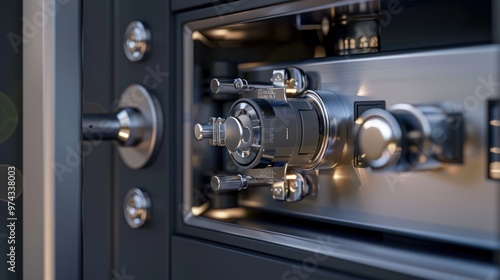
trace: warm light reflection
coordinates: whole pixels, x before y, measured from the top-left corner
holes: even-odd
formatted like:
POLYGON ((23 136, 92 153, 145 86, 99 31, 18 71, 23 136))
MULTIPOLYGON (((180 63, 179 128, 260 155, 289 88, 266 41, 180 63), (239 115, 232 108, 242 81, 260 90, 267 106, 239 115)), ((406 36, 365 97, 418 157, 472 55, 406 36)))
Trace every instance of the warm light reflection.
POLYGON ((500 174, 500 161, 495 161, 491 163, 490 164, 490 173, 496 173, 498 177, 500 174))
POLYGON ((201 32, 195 31, 192 34, 192 39, 195 40, 200 40, 205 37, 200 33, 201 32))
POLYGON ((394 154, 397 148, 397 145, 394 143, 389 143, 387 147, 387 149, 391 155, 394 154))
POLYGON ((214 47, 214 44, 207 39, 203 34, 197 31, 194 31, 192 34, 192 40, 196 40, 200 41, 207 46, 212 47, 214 47))
POLYGON ((500 148, 496 147, 492 147, 491 149, 490 147, 490 152, 493 153, 500 154, 500 148))
POLYGON ((349 177, 350 176, 348 172, 344 172, 347 170, 340 168, 339 168, 335 170, 334 171, 332 175, 332 180, 337 184, 341 184, 343 180, 349 177))
POLYGON ((324 47, 322 46, 316 46, 315 49, 314 54, 314 58, 321 58, 326 57, 326 51, 324 47))
POLYGON ((229 40, 240 40, 244 39, 246 35, 244 31, 240 31, 225 29, 215 29, 213 30, 207 31, 206 33, 208 37, 214 37, 218 39, 229 40))
POLYGON ((198 216, 202 214, 204 212, 209 208, 209 203, 204 203, 203 205, 197 206, 192 206, 191 211, 194 216, 198 216))
POLYGON ((363 83, 359 88, 357 94, 359 96, 367 96, 368 94, 367 89, 366 91, 366 87, 363 83))
POLYGON ((207 217, 215 219, 224 220, 240 218, 244 217, 246 213, 245 209, 241 208, 229 208, 225 209, 214 209, 208 210, 205 214, 207 217))
POLYGON ((118 134, 121 139, 128 139, 130 135, 128 132, 124 131, 120 131, 118 134))
POLYGON ((496 161, 495 162, 491 162, 489 166, 490 176, 495 179, 500 179, 500 162, 496 161))
POLYGON ((231 32, 227 29, 214 29, 216 30, 212 30, 206 33, 210 33, 208 34, 215 36, 224 37, 226 36, 231 32))
POLYGON ((491 120, 490 123, 491 126, 500 126, 500 120, 491 120))
POLYGON ((245 69, 249 69, 259 67, 267 64, 265 63, 267 62, 250 62, 248 63, 242 63, 238 64, 238 69, 240 70, 245 69))

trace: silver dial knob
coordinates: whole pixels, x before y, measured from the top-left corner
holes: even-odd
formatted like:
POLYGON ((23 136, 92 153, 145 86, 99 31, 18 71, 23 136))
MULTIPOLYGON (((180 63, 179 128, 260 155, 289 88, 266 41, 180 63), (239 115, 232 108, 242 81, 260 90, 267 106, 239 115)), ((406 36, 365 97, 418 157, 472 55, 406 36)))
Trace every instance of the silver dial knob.
POLYGON ((355 130, 356 136, 356 143, 360 157, 359 161, 375 169, 380 169, 389 167, 395 165, 398 161, 401 155, 402 139, 403 134, 400 125, 394 116, 390 113, 381 109, 370 109, 361 115, 356 121, 356 126, 355 130))
POLYGON ((464 121, 461 113, 448 111, 437 105, 423 105, 395 104, 387 111, 380 109, 371 109, 362 114, 355 122, 355 130, 356 148, 359 155, 358 162, 374 169, 395 169, 400 171, 437 169, 444 163, 463 163, 464 121))

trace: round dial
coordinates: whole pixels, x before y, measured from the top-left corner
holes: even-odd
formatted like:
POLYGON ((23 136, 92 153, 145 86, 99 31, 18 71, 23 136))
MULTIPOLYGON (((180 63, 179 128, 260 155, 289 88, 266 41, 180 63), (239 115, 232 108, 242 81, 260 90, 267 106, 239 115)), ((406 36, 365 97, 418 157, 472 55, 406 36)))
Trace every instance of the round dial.
POLYGON ((356 136, 356 143, 360 156, 360 161, 375 169, 387 168, 396 164, 400 158, 402 142, 402 130, 396 118, 390 113, 381 109, 370 109, 361 115, 356 121, 356 126, 355 130, 356 136))

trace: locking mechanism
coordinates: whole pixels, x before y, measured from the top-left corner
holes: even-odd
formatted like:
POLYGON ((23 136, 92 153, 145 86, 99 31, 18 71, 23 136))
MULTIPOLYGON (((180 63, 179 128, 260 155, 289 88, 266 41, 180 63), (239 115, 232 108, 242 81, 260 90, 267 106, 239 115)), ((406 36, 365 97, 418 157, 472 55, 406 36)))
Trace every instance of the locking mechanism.
POLYGON ((274 85, 252 85, 240 77, 231 81, 212 80, 210 85, 211 91, 215 94, 236 94, 241 97, 232 105, 226 118, 218 117, 211 117, 207 124, 195 124, 194 135, 198 141, 207 140, 211 146, 224 146, 233 162, 244 171, 243 174, 233 174, 225 176, 214 176, 211 181, 211 186, 214 191, 240 191, 252 186, 269 186, 274 200, 292 202, 299 201, 310 192, 310 185, 302 174, 307 170, 331 168, 337 164, 341 157, 346 146, 347 116, 342 101, 336 93, 329 91, 317 91, 307 90, 307 77, 303 71, 294 67, 275 70, 271 79, 274 85))
POLYGON ((115 141, 122 159, 131 169, 138 169, 143 167, 150 163, 159 150, 161 141, 163 136, 163 113, 159 102, 155 96, 151 94, 143 87, 139 85, 131 85, 125 90, 120 99, 117 112, 112 114, 84 114, 82 120, 82 129, 83 139, 87 141, 115 141))

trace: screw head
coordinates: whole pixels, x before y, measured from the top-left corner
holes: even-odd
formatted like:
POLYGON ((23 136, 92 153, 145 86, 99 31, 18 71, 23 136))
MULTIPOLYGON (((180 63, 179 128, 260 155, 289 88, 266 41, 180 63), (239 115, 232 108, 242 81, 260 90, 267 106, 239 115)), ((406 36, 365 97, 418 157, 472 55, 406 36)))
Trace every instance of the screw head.
POLYGON ((144 191, 138 188, 131 188, 127 193, 125 197, 123 209, 125 218, 127 222, 130 227, 135 229, 139 228, 144 225, 145 222, 150 219, 151 215, 151 201, 149 195, 144 191))
POLYGON ((150 31, 142 22, 138 21, 132 21, 127 27, 124 36, 123 45, 125 54, 131 62, 138 62, 144 59, 145 55, 150 51, 151 37, 150 31))

